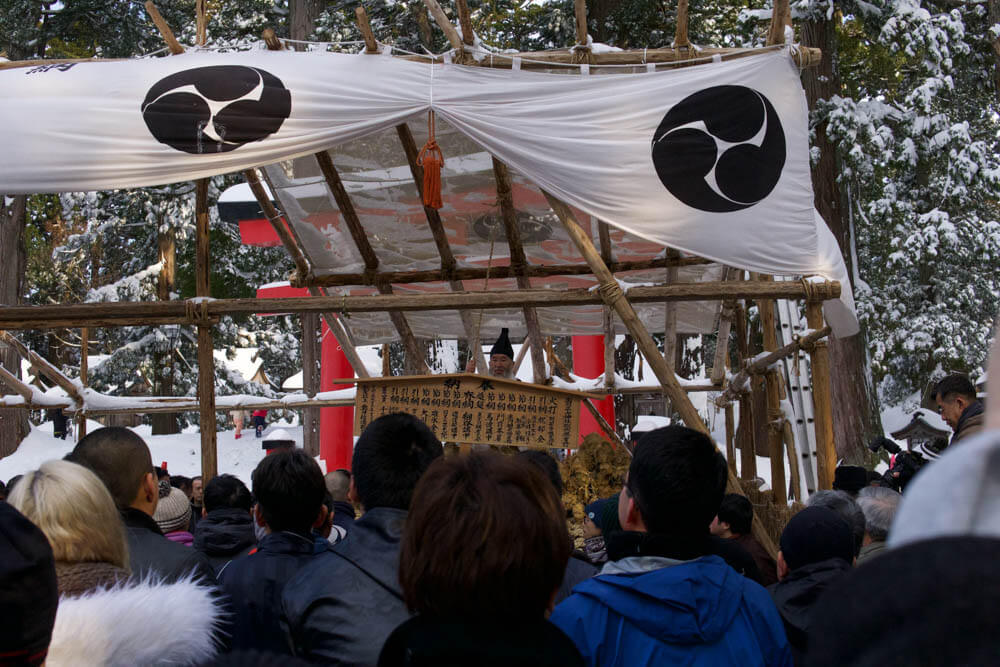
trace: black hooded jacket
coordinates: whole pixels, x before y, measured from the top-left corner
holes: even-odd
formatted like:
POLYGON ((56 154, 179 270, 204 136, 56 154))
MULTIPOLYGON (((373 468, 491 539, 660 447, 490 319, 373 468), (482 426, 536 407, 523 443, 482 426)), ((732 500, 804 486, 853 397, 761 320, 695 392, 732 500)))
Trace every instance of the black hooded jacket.
POLYGON ((256 538, 253 527, 253 519, 248 511, 232 508, 220 508, 207 513, 198 523, 194 535, 194 549, 204 554, 212 566, 217 576, 222 567, 233 559, 246 554, 256 545, 256 538))
POLYGON ((803 665, 807 647, 807 636, 812 623, 817 602, 823 593, 851 571, 852 566, 842 558, 836 557, 800 567, 790 572, 782 580, 768 588, 784 623, 786 634, 793 653, 793 657, 796 665, 803 665))

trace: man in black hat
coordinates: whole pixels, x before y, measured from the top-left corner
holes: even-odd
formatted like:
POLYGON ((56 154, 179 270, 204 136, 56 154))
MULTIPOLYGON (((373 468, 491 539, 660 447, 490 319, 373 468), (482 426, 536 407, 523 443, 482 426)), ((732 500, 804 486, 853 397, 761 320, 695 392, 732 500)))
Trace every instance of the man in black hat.
MULTIPOLYGON (((512 345, 509 339, 509 328, 502 328, 500 335, 490 350, 489 365, 489 374, 495 377, 514 379, 514 353, 512 345)), ((469 360, 466 368, 466 372, 475 372, 475 358, 469 360)))

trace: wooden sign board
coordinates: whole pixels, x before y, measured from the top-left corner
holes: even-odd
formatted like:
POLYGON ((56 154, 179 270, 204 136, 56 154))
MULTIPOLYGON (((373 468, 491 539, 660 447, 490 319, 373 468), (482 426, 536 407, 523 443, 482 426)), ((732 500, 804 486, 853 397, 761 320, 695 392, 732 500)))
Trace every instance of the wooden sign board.
POLYGON ((601 397, 583 393, 475 374, 447 374, 447 375, 357 379, 354 434, 359 435, 367 425, 378 417, 395 412, 410 413, 424 421, 442 442, 470 444, 511 445, 542 449, 553 448, 574 448, 578 445, 580 400, 601 397))

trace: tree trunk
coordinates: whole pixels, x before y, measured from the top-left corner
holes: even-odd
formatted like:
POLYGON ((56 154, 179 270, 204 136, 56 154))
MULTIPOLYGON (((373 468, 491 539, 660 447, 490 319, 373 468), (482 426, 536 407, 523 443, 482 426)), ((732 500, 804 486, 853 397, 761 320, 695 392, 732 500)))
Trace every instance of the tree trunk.
MULTIPOLYGON (((866 333, 863 328, 860 334, 847 338, 831 337, 829 344, 834 439, 839 457, 853 463, 865 461, 866 443, 872 438, 883 434, 877 397, 872 380, 866 333)), ((815 145, 820 151, 820 158, 812 170, 816 207, 836 237, 853 281, 855 271, 852 233, 849 210, 850 203, 838 185, 839 161, 835 147, 829 139, 824 121, 816 127, 815 145)), ((820 20, 802 22, 802 42, 804 46, 817 47, 823 51, 820 66, 803 70, 802 79, 810 109, 815 109, 817 101, 830 98, 841 90, 841 83, 836 62, 838 44, 833 21, 820 20)))
POLYGON ((325 3, 321 0, 290 0, 289 6, 290 22, 290 38, 297 40, 309 40, 315 29, 315 23, 323 9, 325 3))
MULTIPOLYGON (((24 232, 26 220, 26 196, 20 195, 9 198, 0 193, 0 255, 4 260, 0 265, 0 304, 15 305, 20 303, 26 258, 24 243, 24 232)), ((0 409, 0 459, 16 451, 20 443, 29 432, 28 415, 25 410, 18 408, 0 409)), ((0 363, 10 372, 20 378, 20 357, 16 351, 3 344, 0 348, 0 363)))
MULTIPOLYGON (((175 287, 176 265, 176 240, 174 231, 171 227, 168 231, 161 231, 158 236, 160 260, 162 265, 158 278, 158 300, 170 300, 175 287)), ((172 349, 155 356, 156 371, 153 389, 154 394, 162 396, 171 396, 173 392, 174 350, 172 349)), ((176 413, 155 413, 151 415, 152 435, 160 435, 175 434, 180 432, 176 413)))

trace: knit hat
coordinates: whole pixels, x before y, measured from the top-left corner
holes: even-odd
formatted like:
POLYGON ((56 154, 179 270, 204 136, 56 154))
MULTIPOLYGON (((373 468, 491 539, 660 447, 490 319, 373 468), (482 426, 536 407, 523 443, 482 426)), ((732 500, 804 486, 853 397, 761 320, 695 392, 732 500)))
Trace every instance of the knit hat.
POLYGON ((499 354, 503 354, 513 359, 514 357, 514 353, 512 345, 509 339, 509 328, 502 328, 500 334, 490 351, 490 355, 499 354))
POLYGON ((6 664, 38 665, 45 661, 54 626, 58 599, 58 590, 53 553, 44 533, 7 502, 0 501, 0 605, 4 620, 0 627, 0 661, 6 664))
POLYGON ((608 498, 596 500, 585 507, 585 514, 601 531, 603 535, 613 531, 622 531, 618 516, 618 508, 619 494, 616 494, 608 498))
POLYGON ((814 506, 805 508, 790 519, 780 537, 780 549, 783 557, 790 570, 836 557, 851 563, 855 557, 854 540, 851 528, 836 512, 825 507, 814 506))
POLYGON ((163 533, 189 530, 192 512, 190 502, 185 493, 178 488, 173 488, 168 496, 159 500, 153 518, 163 533))
POLYGON ((868 474, 866 469, 860 466, 846 466, 842 465, 835 468, 835 477, 831 488, 837 490, 842 490, 852 495, 856 495, 862 488, 868 485, 868 474))
POLYGON ((811 611, 808 642, 809 654, 805 664, 815 667, 883 667, 887 665, 988 665, 997 663, 997 638, 1000 634, 1000 614, 996 613, 995 604, 1000 595, 1000 574, 995 566, 1000 559, 1000 540, 980 537, 949 537, 929 540, 886 551, 878 557, 851 571, 819 599, 811 611))

